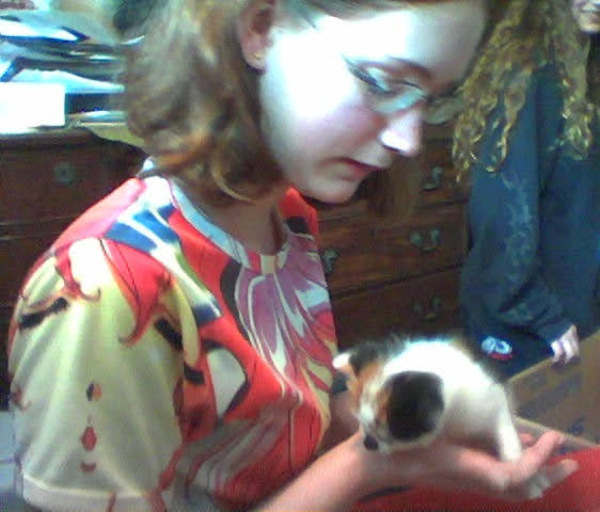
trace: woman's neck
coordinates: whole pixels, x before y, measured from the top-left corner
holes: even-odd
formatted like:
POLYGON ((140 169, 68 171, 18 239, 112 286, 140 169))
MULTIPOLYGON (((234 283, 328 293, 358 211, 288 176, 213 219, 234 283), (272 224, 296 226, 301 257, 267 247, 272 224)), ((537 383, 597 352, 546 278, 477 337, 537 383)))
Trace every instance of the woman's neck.
POLYGON ((280 250, 285 240, 281 221, 278 209, 278 205, 285 192, 285 188, 280 188, 259 200, 251 202, 237 201, 230 205, 224 206, 213 206, 179 180, 178 185, 191 202, 198 208, 213 222, 243 244, 247 249, 264 254, 274 254, 280 250))
POLYGON ((279 202, 271 203, 262 202, 258 204, 238 202, 232 205, 225 207, 203 208, 204 212, 218 225, 249 249, 264 254, 275 254, 280 250, 284 240, 282 226, 277 206, 279 202))

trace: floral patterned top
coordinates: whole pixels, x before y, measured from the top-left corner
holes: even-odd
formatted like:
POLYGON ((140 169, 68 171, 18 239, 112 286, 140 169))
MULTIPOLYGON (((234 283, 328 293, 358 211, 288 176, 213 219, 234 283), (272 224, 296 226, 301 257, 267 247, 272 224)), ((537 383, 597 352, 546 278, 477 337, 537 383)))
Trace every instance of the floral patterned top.
POLYGON ((35 264, 22 289, 12 321, 9 339, 9 367, 15 423, 20 491, 29 503, 52 510, 157 510, 244 509, 260 501, 302 470, 313 459, 329 423, 329 395, 333 374, 331 361, 336 349, 334 327, 327 289, 316 245, 316 215, 295 190, 289 190, 279 207, 286 241, 278 254, 264 255, 249 251, 195 208, 172 182, 157 176, 129 180, 70 226, 35 264))

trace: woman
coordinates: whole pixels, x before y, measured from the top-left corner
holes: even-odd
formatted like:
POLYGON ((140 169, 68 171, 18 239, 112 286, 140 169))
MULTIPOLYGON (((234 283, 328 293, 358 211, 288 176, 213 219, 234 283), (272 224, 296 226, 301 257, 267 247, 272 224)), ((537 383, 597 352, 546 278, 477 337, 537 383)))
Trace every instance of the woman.
POLYGON ((428 99, 450 87, 465 72, 482 32, 486 12, 483 0, 403 2, 385 0, 168 0, 153 16, 138 47, 134 47, 125 80, 129 126, 152 157, 139 177, 129 181, 72 225, 34 266, 22 290, 12 324, 9 350, 22 494, 30 504, 52 510, 204 510, 208 509, 309 510, 348 510, 360 497, 385 487, 416 484, 453 489, 471 488, 506 497, 522 497, 528 480, 542 470, 554 484, 576 469, 571 461, 544 466, 561 439, 554 432, 543 437, 515 463, 501 463, 486 453, 442 443, 430 452, 389 457, 367 451, 355 430, 334 446, 325 439, 345 413, 343 394, 330 402, 335 335, 327 290, 315 242, 316 216, 299 194, 335 204, 350 199, 367 176, 381 176, 397 154, 409 156, 419 151, 423 113, 428 99))
POLYGON ((599 267, 600 227, 600 133, 598 117, 598 43, 600 1, 550 0, 543 2, 512 0, 505 8, 492 36, 464 87, 465 108, 458 120, 455 135, 455 156, 458 167, 472 177, 470 208, 471 246, 462 274, 461 297, 467 328, 476 350, 506 378, 551 355, 557 363, 568 362, 578 355, 580 338, 586 337, 600 327, 599 267))

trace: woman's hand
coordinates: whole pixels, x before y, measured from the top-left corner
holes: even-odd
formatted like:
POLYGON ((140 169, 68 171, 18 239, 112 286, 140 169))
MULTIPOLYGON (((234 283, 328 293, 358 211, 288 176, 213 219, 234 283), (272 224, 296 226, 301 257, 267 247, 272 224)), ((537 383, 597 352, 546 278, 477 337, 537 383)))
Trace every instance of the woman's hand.
POLYGON ((302 510, 314 510, 337 512, 350 510, 357 501, 375 492, 395 487, 410 486, 459 492, 467 490, 509 500, 519 500, 528 499, 531 480, 543 475, 549 487, 557 484, 577 470, 577 462, 570 460, 564 460, 552 466, 548 465, 548 460, 561 442, 561 436, 555 432, 546 432, 531 446, 525 448, 521 458, 513 462, 502 462, 487 452, 455 445, 440 440, 425 448, 390 454, 367 450, 363 443, 363 433, 359 431, 319 457, 295 479, 256 509, 261 511, 302 510))
POLYGON ((573 324, 561 337, 551 343, 551 347, 554 353, 553 362, 555 364, 566 364, 579 356, 579 338, 576 327, 573 324))
POLYGON ((546 432, 534 444, 524 449, 522 457, 515 462, 503 462, 486 452, 453 444, 440 440, 425 448, 385 455, 375 452, 369 452, 374 459, 373 464, 374 478, 386 479, 389 486, 406 484, 415 486, 430 487, 453 491, 468 490, 510 500, 522 500, 531 498, 530 482, 543 476, 549 487, 557 484, 572 474, 578 468, 575 461, 566 459, 554 465, 548 465, 548 460, 560 445, 563 438, 557 432, 546 432))

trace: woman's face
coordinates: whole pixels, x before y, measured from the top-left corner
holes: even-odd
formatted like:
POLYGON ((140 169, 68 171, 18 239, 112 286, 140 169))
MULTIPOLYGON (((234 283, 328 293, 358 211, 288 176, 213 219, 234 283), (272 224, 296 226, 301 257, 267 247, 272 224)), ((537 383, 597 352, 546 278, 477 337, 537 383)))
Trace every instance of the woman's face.
POLYGON ((387 168, 396 154, 412 156, 420 151, 426 96, 442 93, 460 79, 474 54, 484 26, 485 10, 483 0, 455 0, 400 8, 395 10, 344 20, 327 16, 316 18, 314 25, 298 29, 280 22, 273 29, 260 85, 264 114, 264 134, 290 185, 318 200, 335 203, 350 199, 361 181, 371 173, 387 168))
POLYGON ((581 31, 591 34, 600 33, 600 0, 572 0, 572 9, 573 15, 581 31))

